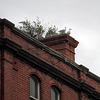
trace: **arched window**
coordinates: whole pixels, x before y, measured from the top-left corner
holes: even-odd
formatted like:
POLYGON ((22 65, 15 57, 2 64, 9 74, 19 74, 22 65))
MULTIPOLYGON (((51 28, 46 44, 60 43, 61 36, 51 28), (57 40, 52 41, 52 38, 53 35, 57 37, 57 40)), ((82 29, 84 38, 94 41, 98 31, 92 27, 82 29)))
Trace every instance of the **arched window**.
POLYGON ((30 77, 30 100, 39 100, 39 96, 40 92, 39 87, 40 83, 39 85, 39 80, 35 77, 32 75, 30 77))
POLYGON ((53 86, 51 88, 51 100, 60 100, 60 92, 57 87, 53 86))

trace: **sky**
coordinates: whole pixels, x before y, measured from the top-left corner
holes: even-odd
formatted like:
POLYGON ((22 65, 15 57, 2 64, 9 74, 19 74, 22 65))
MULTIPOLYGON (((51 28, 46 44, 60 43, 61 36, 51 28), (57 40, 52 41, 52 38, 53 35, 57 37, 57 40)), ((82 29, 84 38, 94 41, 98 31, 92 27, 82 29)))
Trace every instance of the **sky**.
POLYGON ((36 20, 37 16, 44 23, 48 23, 48 21, 50 25, 55 25, 57 26, 59 30, 63 29, 66 27, 68 32, 69 27, 70 28, 72 28, 71 35, 74 38, 78 41, 79 41, 78 48, 77 46, 75 53, 76 51, 75 59, 76 63, 80 65, 81 64, 88 68, 89 68, 89 70, 100 77, 100 0, 1 0, 0 5, 0 18, 5 18, 9 20, 15 24, 17 26, 18 26, 18 22, 25 20, 26 18, 32 21, 35 20, 36 20))

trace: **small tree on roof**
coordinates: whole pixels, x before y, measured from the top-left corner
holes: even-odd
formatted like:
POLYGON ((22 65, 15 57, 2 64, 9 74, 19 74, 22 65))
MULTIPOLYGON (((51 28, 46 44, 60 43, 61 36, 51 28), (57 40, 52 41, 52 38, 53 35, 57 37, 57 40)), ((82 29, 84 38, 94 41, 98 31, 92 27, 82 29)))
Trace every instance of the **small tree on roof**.
POLYGON ((31 36, 35 38, 39 39, 39 37, 42 37, 45 33, 45 36, 48 36, 46 35, 51 36, 57 32, 57 30, 56 26, 51 27, 53 26, 49 27, 48 28, 46 33, 46 27, 44 27, 38 17, 36 20, 37 21, 30 22, 32 21, 27 20, 27 19, 24 21, 19 22, 19 24, 23 24, 20 26, 19 25, 19 29, 23 31, 24 32, 25 32, 31 36))
POLYGON ((57 31, 57 30, 56 26, 51 27, 53 26, 49 27, 48 28, 48 33, 47 31, 46 36, 53 36, 57 31))
POLYGON ((42 24, 41 25, 41 20, 40 22, 38 18, 37 17, 36 21, 31 22, 28 20, 23 21, 19 22, 19 24, 23 24, 18 28, 21 30, 24 32, 25 32, 33 37, 38 39, 40 35, 41 36, 44 34, 45 30, 42 24))

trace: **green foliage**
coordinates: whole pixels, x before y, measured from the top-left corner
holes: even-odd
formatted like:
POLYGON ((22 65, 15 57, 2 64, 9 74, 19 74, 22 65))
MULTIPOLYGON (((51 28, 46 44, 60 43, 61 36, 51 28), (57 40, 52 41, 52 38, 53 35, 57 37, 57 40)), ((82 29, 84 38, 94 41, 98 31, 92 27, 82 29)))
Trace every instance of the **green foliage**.
POLYGON ((51 36, 56 33, 57 29, 56 26, 52 27, 53 26, 49 27, 48 28, 46 33, 46 27, 44 27, 38 17, 36 20, 37 21, 30 22, 32 21, 27 20, 27 19, 24 21, 19 22, 19 24, 21 24, 19 28, 21 30, 24 32, 25 32, 35 38, 39 39, 40 36, 41 38, 44 34, 50 36, 51 36))
POLYGON ((57 32, 57 30, 56 26, 51 27, 53 26, 49 27, 48 26, 48 31, 46 35, 47 35, 51 36, 57 32))
POLYGON ((24 32, 28 33, 29 34, 33 37, 38 38, 40 36, 42 36, 45 31, 43 25, 42 27, 41 20, 40 22, 38 18, 37 17, 36 21, 31 22, 28 20, 22 21, 18 23, 23 25, 18 28, 24 32))

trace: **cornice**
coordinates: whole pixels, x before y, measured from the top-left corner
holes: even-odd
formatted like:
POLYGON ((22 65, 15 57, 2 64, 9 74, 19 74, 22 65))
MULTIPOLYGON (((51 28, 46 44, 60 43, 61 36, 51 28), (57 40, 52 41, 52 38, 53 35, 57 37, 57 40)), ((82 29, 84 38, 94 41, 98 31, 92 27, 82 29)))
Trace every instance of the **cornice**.
POLYGON ((4 47, 2 49, 8 50, 9 52, 14 53, 14 55, 20 59, 31 65, 31 66, 36 68, 44 72, 45 73, 49 74, 50 75, 55 78, 55 79, 64 83, 65 84, 69 84, 70 86, 78 91, 84 91, 88 93, 88 94, 94 98, 97 98, 95 99, 100 100, 100 93, 99 93, 96 91, 95 90, 93 87, 85 83, 82 83, 76 80, 68 75, 57 69, 45 62, 36 57, 28 52, 24 50, 23 50, 21 46, 15 43, 10 40, 9 40, 6 38, 0 38, 0 43, 1 41, 0 46, 4 47), (38 67, 36 67, 32 65, 36 65, 38 67))
POLYGON ((79 42, 77 41, 69 35, 68 36, 65 32, 65 34, 61 34, 54 36, 52 36, 40 39, 39 40, 45 44, 49 45, 53 45, 54 43, 54 45, 60 43, 64 43, 64 42, 69 44, 73 46, 75 48, 76 48, 79 42), (50 41, 50 42, 49 43, 49 41, 50 41))
POLYGON ((14 27, 16 25, 14 24, 8 20, 6 19, 1 19, 0 17, 0 24, 2 24, 10 28, 14 27))
POLYGON ((100 83, 100 77, 96 75, 91 72, 90 72, 88 68, 82 65, 78 65, 81 67, 83 74, 84 72, 87 76, 100 83))
POLYGON ((100 83, 100 77, 96 75, 91 72, 88 72, 87 76, 95 80, 100 83))

